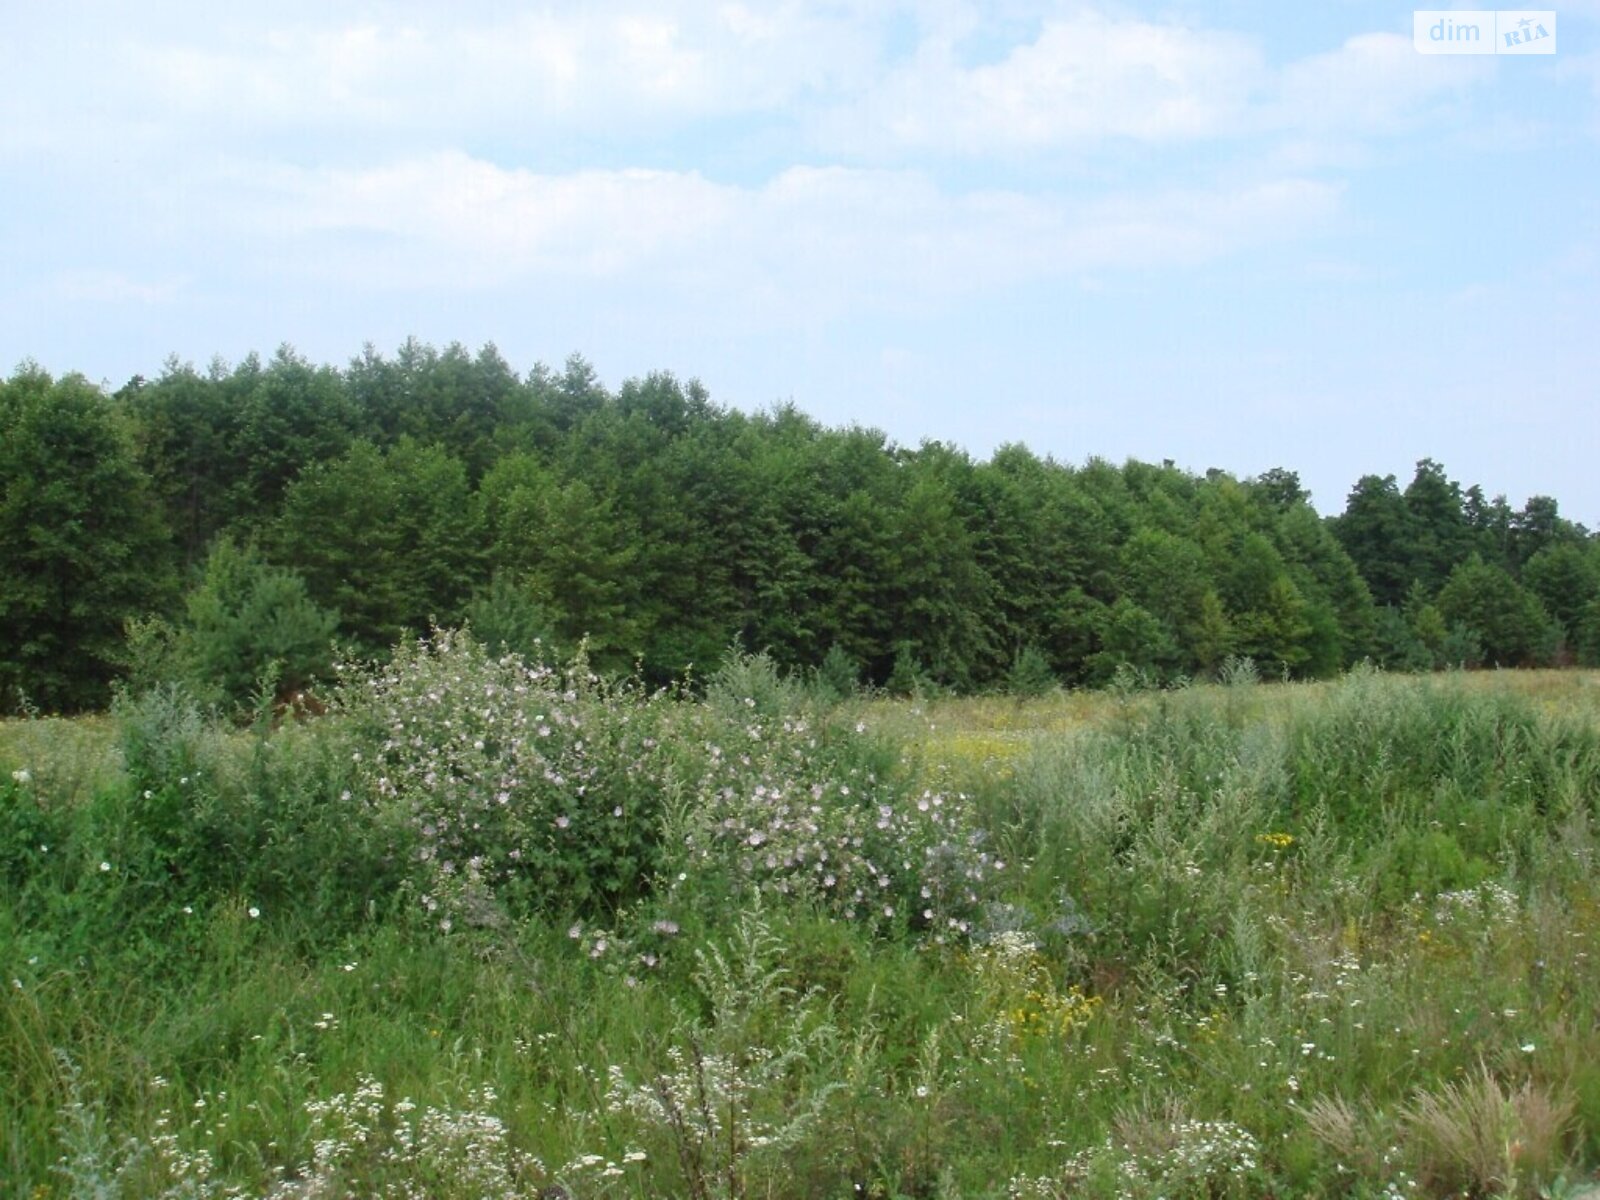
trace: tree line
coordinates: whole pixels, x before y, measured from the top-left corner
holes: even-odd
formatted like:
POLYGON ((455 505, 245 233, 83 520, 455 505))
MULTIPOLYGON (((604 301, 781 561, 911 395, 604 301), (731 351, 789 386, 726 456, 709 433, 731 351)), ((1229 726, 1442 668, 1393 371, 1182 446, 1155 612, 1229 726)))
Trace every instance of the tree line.
POLYGON ((26 364, 0 385, 0 708, 74 711, 105 705, 116 680, 180 679, 220 703, 306 685, 327 672, 337 653, 381 658, 405 635, 466 623, 493 648, 565 657, 583 644, 594 666, 660 683, 710 671, 736 643, 837 687, 982 689, 1101 685, 1128 670, 1154 681, 1207 675, 1238 655, 1274 676, 1324 677, 1367 657, 1394 669, 1600 661, 1600 542, 1543 496, 1516 510, 1424 459, 1404 489, 1393 476, 1359 479, 1339 517, 1320 518, 1292 470, 1243 479, 1138 462, 1065 464, 1012 443, 982 462, 939 441, 908 449, 867 428, 827 428, 788 405, 750 414, 714 404, 702 385, 657 372, 609 391, 582 358, 519 376, 496 351, 409 342, 390 358, 369 348, 342 369, 310 363, 290 349, 204 370, 176 361, 113 392, 26 364))

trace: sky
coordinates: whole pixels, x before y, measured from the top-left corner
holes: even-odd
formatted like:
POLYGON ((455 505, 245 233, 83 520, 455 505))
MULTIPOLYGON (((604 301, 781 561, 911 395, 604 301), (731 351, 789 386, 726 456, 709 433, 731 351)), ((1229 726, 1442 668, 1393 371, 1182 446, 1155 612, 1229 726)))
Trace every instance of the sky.
POLYGON ((117 387, 176 358, 202 366, 288 345, 313 361, 344 365, 369 344, 390 355, 411 335, 437 346, 494 344, 519 372, 582 354, 609 385, 659 369, 702 381, 718 403, 751 411, 790 402, 825 423, 874 426, 908 447, 936 438, 982 456, 1015 441, 1067 463, 1128 457, 1250 476, 1278 466, 1297 471, 1321 511, 1338 512, 1359 476, 1395 474, 1403 487, 1423 456, 1519 506, 1531 493, 1556 496, 1566 516, 1600 528, 1600 0, 1558 7, 1555 55, 1419 55, 1412 44, 1413 8, 1364 0, 1179 0, 1166 4, 929 0, 596 3, 61 2, 0 7, 0 374, 26 361, 117 387))

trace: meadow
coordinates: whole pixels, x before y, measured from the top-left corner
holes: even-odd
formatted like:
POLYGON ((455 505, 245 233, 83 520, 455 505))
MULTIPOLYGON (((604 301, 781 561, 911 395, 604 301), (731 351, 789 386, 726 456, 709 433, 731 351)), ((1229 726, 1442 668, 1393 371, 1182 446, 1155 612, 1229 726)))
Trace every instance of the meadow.
POLYGON ((462 635, 405 644, 384 667, 346 667, 324 717, 222 721, 173 688, 121 699, 110 716, 0 724, 0 1195, 24 1197, 568 1197, 1007 1197, 1581 1197, 1600 1163, 1600 673, 1572 671, 1391 676, 1362 668, 1329 683, 1267 683, 1238 661, 1214 684, 1152 690, 1125 675, 1103 693, 893 701, 830 694, 741 656, 693 691, 665 692, 491 655, 462 635))

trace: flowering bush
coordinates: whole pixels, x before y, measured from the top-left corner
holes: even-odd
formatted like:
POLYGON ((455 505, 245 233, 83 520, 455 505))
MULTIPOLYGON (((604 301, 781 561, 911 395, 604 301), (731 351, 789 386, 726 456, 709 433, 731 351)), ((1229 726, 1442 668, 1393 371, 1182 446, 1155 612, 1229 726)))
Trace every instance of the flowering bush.
POLYGON ((877 928, 930 930, 939 938, 964 935, 1003 864, 988 852, 966 796, 909 791, 890 778, 894 765, 863 727, 818 722, 763 659, 738 658, 714 682, 703 704, 668 704, 663 697, 603 684, 579 662, 565 673, 512 656, 495 659, 465 634, 442 632, 402 647, 388 665, 370 674, 348 673, 338 701, 354 728, 357 764, 372 804, 412 842, 424 905, 447 931, 460 921, 493 924, 505 912, 610 913, 646 894, 659 874, 675 875, 681 896, 757 893, 817 900, 831 913, 877 928))
POLYGON ((968 796, 913 788, 902 782, 866 728, 762 703, 759 658, 754 672, 746 662, 736 679, 753 693, 741 699, 714 686, 691 729, 700 755, 697 777, 685 783, 686 806, 680 833, 685 877, 708 873, 731 881, 736 890, 815 900, 832 914, 881 930, 904 928, 929 932, 938 939, 966 936, 1005 863, 989 852, 968 796))
POLYGON ((421 876, 423 903, 447 930, 459 918, 491 922, 505 905, 515 914, 542 909, 577 911, 613 906, 640 894, 654 874, 659 846, 662 770, 653 698, 604 685, 579 662, 565 673, 512 656, 493 658, 465 633, 439 632, 432 639, 404 644, 387 665, 371 674, 346 671, 337 703, 355 727, 358 766, 372 805, 410 837, 421 876))

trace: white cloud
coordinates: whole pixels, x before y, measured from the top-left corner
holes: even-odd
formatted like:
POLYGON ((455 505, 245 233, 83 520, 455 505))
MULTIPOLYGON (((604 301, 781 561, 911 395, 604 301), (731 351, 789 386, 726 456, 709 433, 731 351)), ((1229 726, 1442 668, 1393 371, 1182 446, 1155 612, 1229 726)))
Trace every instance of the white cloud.
POLYGON ((724 118, 760 126, 765 145, 794 147, 795 128, 810 133, 813 146, 856 162, 904 162, 932 156, 1025 158, 1053 149, 1077 151, 1132 142, 1165 146, 1254 137, 1366 137, 1411 127, 1493 73, 1491 60, 1417 55, 1399 33, 1359 34, 1332 51, 1274 67, 1252 34, 1117 15, 1081 6, 1038 19, 1037 4, 907 4, 900 0, 706 4, 692 0, 550 5, 518 13, 487 5, 436 6, 395 0, 350 19, 338 10, 287 3, 263 8, 225 10, 214 21, 176 20, 174 6, 105 10, 81 45, 41 44, 0 85, 0 150, 96 162, 120 151, 146 161, 208 153, 277 153, 292 145, 300 162, 370 161, 374 155, 494 145, 534 163, 563 137, 660 146, 665 134, 702 144, 724 118), (911 54, 894 57, 911 19, 911 54))
POLYGON ((1111 138, 1163 141, 1211 136, 1238 124, 1264 74, 1259 51, 1243 36, 1133 20, 1115 21, 1093 11, 1046 23, 1034 40, 1017 46, 999 62, 965 66, 958 61, 957 47, 945 39, 929 39, 912 61, 891 72, 859 106, 833 112, 826 127, 830 140, 864 149, 882 144, 968 153, 1059 146, 1111 138))
POLYGON ((1421 121, 1455 111, 1464 93, 1494 77, 1493 57, 1418 55, 1409 36, 1380 32, 1353 36, 1335 50, 1289 63, 1281 72, 1268 122, 1295 132, 1389 134, 1405 131, 1421 121))
POLYGON ((753 11, 740 4, 567 5, 488 20, 452 9, 393 16, 384 23, 273 22, 267 9, 261 20, 205 41, 143 43, 133 37, 134 91, 156 112, 189 121, 213 120, 246 129, 380 128, 417 137, 444 133, 535 134, 553 126, 583 130, 636 126, 648 128, 719 115, 773 111, 808 89, 835 88, 870 69, 873 40, 859 17, 790 1, 753 11))
POLYGON ((1269 67, 1254 37, 1178 24, 1113 18, 1088 9, 1073 17, 1046 22, 1033 40, 1018 45, 997 63, 961 65, 955 42, 930 37, 913 60, 889 73, 864 99, 837 107, 822 124, 825 143, 860 154, 910 150, 972 155, 1086 148, 1117 140, 1162 144, 1267 136, 1389 135, 1448 110, 1461 95, 1494 75, 1491 60, 1416 55, 1409 37, 1383 32, 1359 34, 1332 51, 1269 67))
POLYGON ((558 280, 627 279, 702 301, 739 297, 741 303, 817 306, 821 310, 911 307, 1027 280, 1115 270, 1195 264, 1323 227, 1341 208, 1341 190, 1327 183, 1289 177, 1216 190, 1102 197, 1089 202, 1003 191, 947 192, 919 172, 793 166, 752 187, 714 182, 694 172, 626 170, 550 175, 496 165, 452 151, 363 170, 276 169, 236 174, 218 209, 233 213, 250 243, 268 246, 275 270, 316 274, 356 286, 471 289, 558 280))

